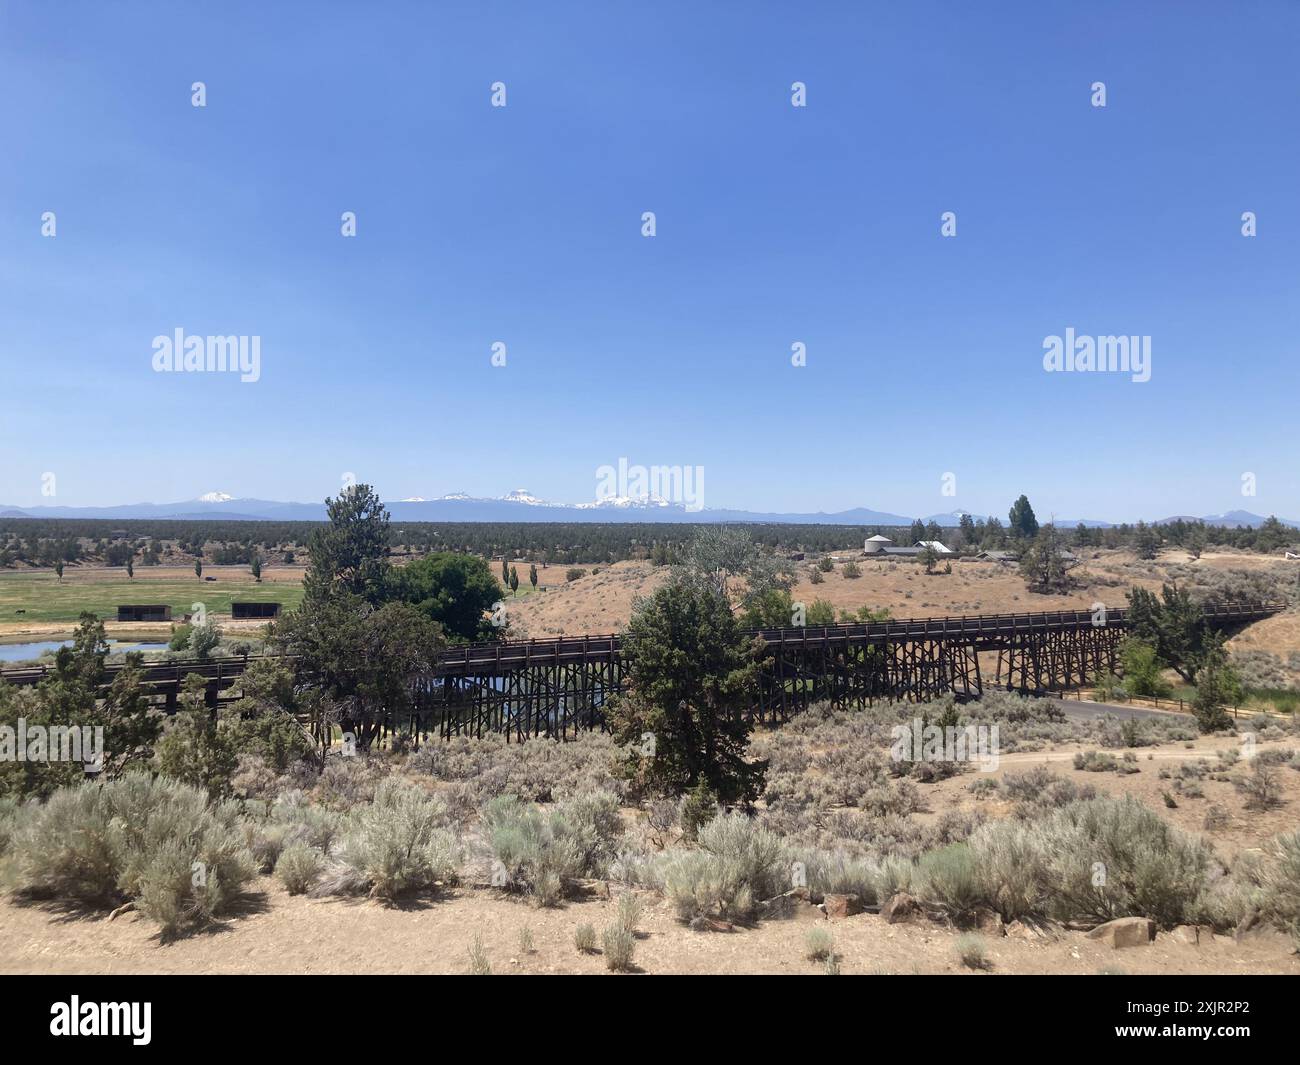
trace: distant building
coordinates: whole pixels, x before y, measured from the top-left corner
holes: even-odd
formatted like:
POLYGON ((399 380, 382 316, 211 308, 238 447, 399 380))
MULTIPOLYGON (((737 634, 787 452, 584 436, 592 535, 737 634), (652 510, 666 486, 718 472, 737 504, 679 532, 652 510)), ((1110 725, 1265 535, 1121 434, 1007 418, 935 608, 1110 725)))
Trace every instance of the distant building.
POLYGON ((170 605, 117 605, 117 622, 148 622, 171 621, 172 609, 170 605))
POLYGON ((889 538, 878 534, 864 540, 863 554, 878 554, 888 548, 894 542, 889 538))
POLYGON ((976 560, 994 562, 1005 564, 1011 564, 1019 561, 1019 556, 1015 552, 998 550, 988 550, 980 552, 975 556, 976 560))
POLYGON ((232 602, 231 607, 232 620, 261 619, 272 619, 279 616, 282 604, 278 602, 232 602))
POLYGON ((932 541, 921 540, 916 542, 916 547, 923 549, 930 546, 938 555, 949 555, 955 553, 941 542, 936 540, 932 541))

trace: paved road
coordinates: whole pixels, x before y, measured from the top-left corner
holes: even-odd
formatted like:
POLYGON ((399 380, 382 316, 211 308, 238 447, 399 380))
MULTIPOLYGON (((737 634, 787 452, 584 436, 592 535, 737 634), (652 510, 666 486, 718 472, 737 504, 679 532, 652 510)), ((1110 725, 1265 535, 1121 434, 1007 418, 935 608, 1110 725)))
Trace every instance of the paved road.
POLYGON ((1122 719, 1130 717, 1139 719, 1154 718, 1175 718, 1189 721, 1193 720, 1190 714, 1173 710, 1167 710, 1144 707, 1102 703, 1089 700, 1071 700, 1060 700, 1063 709, 1067 716, 1082 719, 1094 719, 1111 713, 1122 719))

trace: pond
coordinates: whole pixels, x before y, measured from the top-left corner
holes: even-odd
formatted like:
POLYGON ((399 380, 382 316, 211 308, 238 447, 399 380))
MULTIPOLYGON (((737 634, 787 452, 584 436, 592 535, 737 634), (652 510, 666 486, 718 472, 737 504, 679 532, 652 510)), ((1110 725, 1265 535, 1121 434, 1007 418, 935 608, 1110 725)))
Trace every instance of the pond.
MULTIPOLYGON (((46 651, 53 652, 64 645, 71 645, 71 639, 7 644, 0 644, 0 663, 7 664, 39 660, 46 651)), ((145 651, 166 650, 168 643, 125 641, 109 639, 110 653, 130 651, 145 651)))

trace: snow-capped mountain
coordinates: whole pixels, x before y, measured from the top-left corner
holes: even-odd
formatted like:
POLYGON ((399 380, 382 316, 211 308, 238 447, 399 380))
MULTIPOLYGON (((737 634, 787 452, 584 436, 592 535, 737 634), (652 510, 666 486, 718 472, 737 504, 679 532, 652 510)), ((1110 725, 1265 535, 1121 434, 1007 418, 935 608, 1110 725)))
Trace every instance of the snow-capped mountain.
POLYGON ((527 489, 519 488, 511 491, 501 498, 502 502, 518 503, 531 506, 550 506, 555 505, 534 496, 527 489))
MULTIPOLYGON (((520 487, 501 497, 475 497, 461 491, 435 498, 413 496, 386 503, 393 522, 751 522, 907 527, 914 517, 860 507, 831 513, 775 513, 728 509, 687 510, 685 506, 656 496, 622 496, 571 504, 549 502, 520 487)), ((238 497, 219 491, 210 491, 194 499, 168 504, 143 503, 101 507, 40 506, 28 507, 0 507, 0 517, 208 520, 324 521, 326 516, 324 503, 280 502, 238 497)), ((1265 518, 1241 510, 1202 518, 1208 524, 1261 526, 1265 518)), ((963 512, 959 510, 926 518, 945 528, 956 526, 963 512)), ((1068 530, 1080 523, 1095 527, 1108 527, 1109 521, 1057 519, 1057 526, 1068 530)), ((1294 528, 1300 524, 1283 518, 1283 523, 1294 528)))
POLYGON ((665 508, 675 506, 671 501, 652 495, 640 497, 620 496, 612 497, 591 502, 584 502, 571 505, 576 509, 587 510, 606 508, 619 510, 665 508))

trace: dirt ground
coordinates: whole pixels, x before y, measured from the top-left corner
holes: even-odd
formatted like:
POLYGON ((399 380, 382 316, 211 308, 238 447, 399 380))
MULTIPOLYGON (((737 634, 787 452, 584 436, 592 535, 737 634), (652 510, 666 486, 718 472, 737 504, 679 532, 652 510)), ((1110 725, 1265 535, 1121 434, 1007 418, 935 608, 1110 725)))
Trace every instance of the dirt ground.
MULTIPOLYGON (((580 954, 573 943, 576 926, 587 922, 599 931, 614 920, 617 901, 593 898, 545 910, 489 890, 455 889, 442 897, 391 908, 374 901, 315 900, 288 895, 274 880, 259 879, 241 910, 205 933, 160 944, 155 925, 131 913, 117 919, 62 913, 37 905, 0 904, 0 973, 223 973, 465 973, 474 933, 480 934, 493 973, 604 974, 601 955, 580 954), (533 952, 522 951, 519 934, 526 928, 533 934, 533 952)), ((821 965, 805 960, 804 939, 814 923, 828 927, 844 974, 966 973, 955 952, 956 934, 932 923, 890 925, 878 915, 862 914, 829 923, 811 906, 801 915, 726 932, 694 932, 677 921, 666 901, 643 891, 645 906, 633 959, 638 972, 656 974, 821 974, 821 965)), ((1269 932, 1187 946, 1162 933, 1150 946, 1117 950, 1093 941, 1080 932, 1063 932, 1055 942, 1028 942, 1009 936, 986 939, 991 973, 1092 974, 1117 966, 1130 973, 1300 973, 1300 962, 1285 937, 1269 932)))
MULTIPOLYGON (((836 609, 887 608, 895 618, 1046 611, 1060 609, 1091 609, 1096 602, 1123 607, 1126 593, 1133 585, 1159 589, 1166 566, 1188 562, 1185 552, 1165 552, 1155 563, 1141 563, 1128 551, 1094 551, 1072 572, 1078 585, 1067 595, 1044 595, 1028 592, 1016 566, 970 560, 952 560, 952 573, 925 574, 924 567, 910 560, 878 561, 859 559, 860 578, 844 578, 840 564, 817 585, 809 580, 810 562, 795 564, 799 580, 791 591, 794 601, 809 604, 818 599, 829 601, 836 609)), ((612 633, 624 628, 636 599, 651 594, 666 577, 666 571, 646 561, 624 561, 572 582, 554 585, 543 594, 506 601, 513 636, 540 637, 586 633, 612 633)), ((1300 615, 1286 615, 1252 627, 1250 639, 1241 644, 1284 654, 1300 648, 1300 615)), ((1280 565, 1276 559, 1242 554, 1206 554, 1195 565, 1219 569, 1250 569, 1280 565)))
MULTIPOLYGON (((1213 780, 1210 775, 1242 776, 1247 763, 1240 759, 1235 766, 1222 765, 1217 751, 1242 748, 1238 737, 1217 734, 1190 741, 1135 748, 1138 773, 1094 772, 1074 769, 1072 763, 1075 753, 1099 749, 1075 743, 1037 752, 1015 752, 1001 755, 997 769, 952 777, 924 787, 930 813, 917 815, 923 819, 953 808, 980 808, 993 819, 1005 817, 1014 805, 1002 798, 974 800, 967 789, 976 778, 987 776, 995 780, 1042 765, 1077 785, 1090 784, 1101 794, 1136 797, 1166 821, 1187 832, 1204 836, 1224 860, 1231 860, 1241 851, 1259 847, 1272 837, 1295 829, 1300 818, 1300 773, 1282 766, 1278 771, 1285 799, 1281 805, 1269 811, 1246 810, 1242 794, 1231 780, 1213 780), (1210 771, 1197 781, 1205 796, 1191 797, 1176 790, 1173 779, 1158 776, 1163 766, 1176 772, 1181 764, 1206 761, 1210 771), (1228 813, 1228 824, 1211 832, 1205 829, 1205 815, 1211 806, 1218 806, 1228 813), (1177 808, 1166 807, 1164 794, 1173 796, 1177 808)), ((1275 748, 1296 749, 1295 741, 1260 742, 1259 752, 1275 748)), ((1122 758, 1122 751, 1110 750, 1113 757, 1122 758)))
MULTIPOLYGON (((574 945, 574 929, 586 922, 599 932, 614 920, 620 885, 609 884, 610 898, 594 883, 585 896, 550 910, 486 887, 465 886, 391 907, 371 899, 313 899, 290 895, 272 878, 261 877, 234 911, 208 930, 168 943, 160 942, 155 924, 131 912, 117 918, 39 903, 0 899, 0 973, 462 973, 468 971, 468 952, 478 932, 494 973, 605 973, 601 955, 579 954, 574 945), (527 929, 534 949, 525 952, 519 938, 527 929)), ((644 910, 634 959, 638 972, 657 974, 820 974, 823 967, 805 959, 805 936, 814 924, 828 927, 844 974, 972 973, 956 957, 957 932, 927 921, 891 925, 871 912, 828 923, 818 909, 805 905, 795 915, 729 931, 693 931, 677 920, 667 899, 642 890, 644 910)), ((1224 860, 1295 826, 1300 803, 1300 774, 1283 766, 1284 803, 1268 813, 1245 811, 1242 795, 1229 783, 1203 778, 1204 799, 1178 796, 1178 809, 1165 809, 1161 796, 1173 783, 1158 777, 1158 768, 1204 757, 1217 766, 1217 751, 1239 741, 1220 736, 1138 749, 1139 774, 1083 772, 1070 765, 1078 744, 1003 756, 994 779, 1044 763, 1061 776, 1104 792, 1133 794, 1182 829, 1206 835, 1224 860), (1227 808, 1231 820, 1220 832, 1203 833, 1204 812, 1213 803, 1227 808)), ((1087 974, 1110 972, 1180 974, 1282 973, 1300 976, 1300 960, 1289 938, 1273 930, 1252 931, 1239 939, 1219 934, 1188 945, 1162 931, 1150 946, 1115 950, 1074 931, 1059 930, 1053 939, 1033 942, 1014 935, 984 937, 990 973, 1087 974)), ((975 772, 920 786, 931 818, 948 809, 980 807, 995 819, 1010 813, 1007 801, 973 798, 968 786, 982 774, 975 772)), ((1269 741, 1260 750, 1288 744, 1269 741)))

